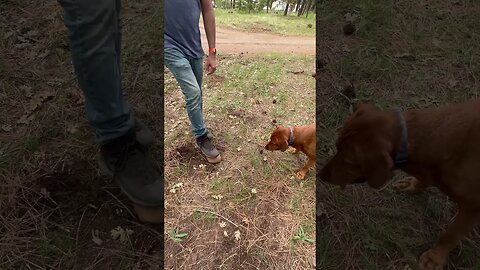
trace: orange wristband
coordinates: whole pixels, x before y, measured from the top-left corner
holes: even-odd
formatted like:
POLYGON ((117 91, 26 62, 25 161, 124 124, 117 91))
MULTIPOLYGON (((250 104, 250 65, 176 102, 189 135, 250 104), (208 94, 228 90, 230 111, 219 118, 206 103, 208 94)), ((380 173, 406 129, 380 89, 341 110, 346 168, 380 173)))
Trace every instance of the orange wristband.
POLYGON ((216 49, 214 48, 209 48, 209 53, 213 53, 216 54, 216 49))

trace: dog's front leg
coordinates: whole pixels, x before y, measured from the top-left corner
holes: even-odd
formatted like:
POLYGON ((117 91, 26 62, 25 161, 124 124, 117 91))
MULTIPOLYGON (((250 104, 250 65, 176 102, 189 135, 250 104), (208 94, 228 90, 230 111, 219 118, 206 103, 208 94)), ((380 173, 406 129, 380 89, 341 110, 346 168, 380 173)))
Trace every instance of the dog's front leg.
POLYGON ((317 159, 309 157, 308 161, 302 169, 297 173, 297 177, 299 180, 303 180, 306 174, 311 167, 315 165, 317 159))
POLYGON ((454 221, 444 234, 442 234, 435 246, 431 249, 423 253, 420 258, 420 270, 443 270, 447 260, 449 252, 457 246, 463 237, 465 237, 480 221, 480 213, 477 211, 468 210, 460 208, 459 212, 454 221))

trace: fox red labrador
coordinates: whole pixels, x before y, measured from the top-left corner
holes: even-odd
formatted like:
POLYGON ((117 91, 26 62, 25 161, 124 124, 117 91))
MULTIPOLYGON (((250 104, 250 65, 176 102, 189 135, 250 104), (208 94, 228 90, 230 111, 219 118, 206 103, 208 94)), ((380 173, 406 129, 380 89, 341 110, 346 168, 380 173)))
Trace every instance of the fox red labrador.
POLYGON ((480 99, 468 102, 437 108, 410 110, 405 112, 395 111, 381 111, 368 104, 360 104, 354 113, 346 122, 337 141, 337 152, 320 172, 320 180, 343 186, 348 184, 365 182, 373 188, 379 188, 385 185, 390 178, 394 169, 400 169, 413 176, 399 181, 396 185, 406 192, 421 192, 429 186, 435 186, 457 203, 459 211, 452 224, 440 237, 434 247, 422 254, 419 261, 420 270, 442 270, 446 264, 449 252, 471 231, 480 223, 480 99))
POLYGON ((301 180, 304 178, 310 168, 316 164, 316 136, 315 138, 316 130, 315 123, 309 125, 294 127, 287 127, 279 126, 273 131, 269 141, 265 148, 270 151, 278 150, 282 151, 286 151, 290 145, 294 150, 294 154, 300 153, 300 151, 307 155, 308 160, 304 167, 297 173, 297 178, 301 180))

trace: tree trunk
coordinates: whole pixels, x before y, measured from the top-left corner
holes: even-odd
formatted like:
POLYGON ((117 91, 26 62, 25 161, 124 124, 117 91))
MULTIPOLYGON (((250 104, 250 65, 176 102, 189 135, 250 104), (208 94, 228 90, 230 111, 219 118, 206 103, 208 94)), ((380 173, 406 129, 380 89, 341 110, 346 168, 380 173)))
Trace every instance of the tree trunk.
POLYGON ((306 12, 306 18, 308 18, 308 15, 310 11, 314 11, 315 0, 308 0, 307 6, 304 11, 305 14, 306 12))
POLYGON ((297 16, 301 16, 303 13, 303 12, 305 5, 305 0, 302 0, 299 8, 297 11, 297 16))
POLYGON ((269 8, 270 2, 269 4, 270 0, 267 0, 266 5, 267 10, 266 8, 267 14, 269 10, 269 8))
POLYGON ((286 16, 288 12, 289 4, 287 1, 286 6, 284 13, 284 16, 286 16))

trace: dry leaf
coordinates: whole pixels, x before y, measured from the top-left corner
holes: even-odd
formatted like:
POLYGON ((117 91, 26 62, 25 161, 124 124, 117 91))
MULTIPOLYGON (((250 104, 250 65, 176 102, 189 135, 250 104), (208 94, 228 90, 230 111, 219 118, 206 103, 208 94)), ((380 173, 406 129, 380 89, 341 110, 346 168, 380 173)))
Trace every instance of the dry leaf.
POLYGON ((2 125, 1 129, 5 132, 9 132, 13 130, 13 128, 9 125, 2 125))
POLYGON ((241 234, 239 230, 238 230, 234 232, 234 236, 235 240, 239 241, 241 238, 241 234))
POLYGON ((184 184, 181 182, 175 184, 174 183, 173 188, 179 188, 183 187, 184 184))
POLYGON ((224 236, 227 237, 228 237, 228 232, 226 231, 224 231, 224 236))
POLYGON ((32 90, 33 89, 29 86, 24 85, 19 87, 24 93, 24 94, 27 98, 31 98, 33 95, 32 90))
POLYGON ((67 132, 71 133, 69 134, 74 134, 78 132, 78 126, 75 124, 71 123, 67 123, 67 132))
POLYGON ((252 194, 257 194, 257 192, 256 188, 252 188, 251 191, 252 194))
POLYGON ((449 80, 449 86, 451 87, 455 87, 457 84, 458 83, 457 80, 451 79, 453 80, 449 80))
POLYGON ((99 231, 97 230, 92 230, 92 241, 96 244, 100 246, 101 244, 102 246, 103 240, 98 237, 99 231))
POLYGON ((219 225, 221 228, 225 228, 227 225, 225 221, 221 221, 219 224, 219 225))
POLYGON ((117 227, 111 230, 110 233, 112 237, 112 239, 116 240, 118 239, 121 243, 125 243, 129 241, 131 233, 132 234, 133 234, 133 230, 127 229, 126 230, 122 228, 119 226, 117 226, 117 227))
POLYGON ((213 198, 217 200, 221 200, 223 197, 223 196, 219 194, 220 195, 212 195, 213 198))

